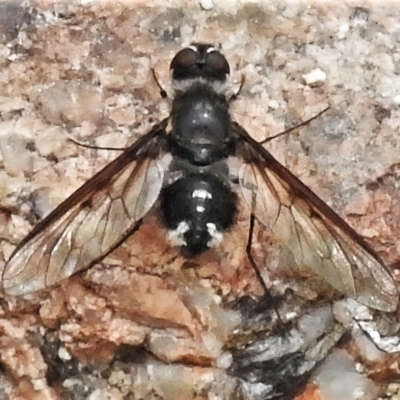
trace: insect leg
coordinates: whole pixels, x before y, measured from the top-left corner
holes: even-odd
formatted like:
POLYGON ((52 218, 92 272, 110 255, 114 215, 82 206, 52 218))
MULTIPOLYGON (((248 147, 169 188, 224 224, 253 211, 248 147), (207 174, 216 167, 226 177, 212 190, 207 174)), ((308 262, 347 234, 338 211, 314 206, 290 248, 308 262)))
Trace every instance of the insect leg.
POLYGON ((158 87, 160 91, 160 96, 164 99, 166 99, 168 96, 167 92, 162 86, 158 79, 154 68, 151 68, 153 78, 158 87))
POLYGON ((78 140, 68 133, 66 135, 70 141, 71 141, 78 146, 86 148, 98 150, 117 151, 125 151, 126 149, 127 148, 111 147, 105 147, 93 145, 91 145, 85 142, 78 140))
POLYGON ((255 221, 255 217, 253 213, 251 213, 250 220, 248 239, 246 247, 246 253, 252 267, 264 291, 263 301, 264 301, 272 307, 276 315, 278 323, 285 327, 285 323, 281 318, 277 308, 276 307, 276 301, 271 295, 267 287, 258 267, 251 253, 253 236, 254 227, 255 221))
POLYGON ((312 117, 304 121, 297 125, 277 134, 273 136, 267 138, 258 143, 261 145, 267 143, 272 140, 287 134, 293 131, 294 130, 306 125, 307 125, 311 122, 316 119, 330 109, 330 107, 329 106, 324 109, 312 117))
POLYGON ((245 80, 245 76, 243 75, 242 74, 241 81, 240 85, 237 91, 231 95, 231 96, 228 100, 229 105, 232 101, 234 101, 239 97, 240 93, 241 92, 244 85, 245 80))
POLYGON ((268 289, 261 275, 259 268, 258 268, 254 259, 251 252, 252 248, 253 233, 254 229, 255 217, 253 213, 252 213, 250 217, 250 221, 248 238, 246 248, 246 253, 252 267, 266 295, 267 294, 269 293, 268 289))

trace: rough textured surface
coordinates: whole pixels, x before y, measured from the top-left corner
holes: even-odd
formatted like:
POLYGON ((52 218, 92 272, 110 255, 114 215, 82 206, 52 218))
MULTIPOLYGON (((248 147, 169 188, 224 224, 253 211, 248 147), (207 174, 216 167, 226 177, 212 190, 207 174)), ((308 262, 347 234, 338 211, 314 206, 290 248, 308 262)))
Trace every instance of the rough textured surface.
MULTIPOLYGON (((287 2, 237 2, 229 1, 189 3, 154 1, 150 6, 144 2, 127 0, 116 5, 106 2, 40 3, 4 2, 0 7, 0 212, 1 266, 33 225, 114 157, 118 152, 89 150, 68 141, 68 136, 101 146, 123 147, 143 134, 168 111, 168 101, 162 101, 149 69, 153 67, 162 86, 169 90, 168 64, 175 52, 192 41, 220 43, 233 68, 233 85, 239 86, 242 74, 247 80, 234 106, 234 116, 259 141, 313 116, 328 104, 332 109, 308 126, 268 144, 268 149, 339 213, 378 251, 400 282, 399 262, 400 232, 399 150, 400 142, 400 80, 399 76, 400 6, 361 2, 327 2, 321 6, 287 2)), ((5 297, 0 304, 0 399, 259 399, 285 390, 285 400, 293 397, 298 385, 311 381, 299 398, 339 400, 330 386, 341 370, 340 384, 354 385, 339 399, 374 398, 357 396, 365 389, 369 395, 399 399, 400 353, 384 354, 364 338, 363 328, 386 350, 399 350, 397 317, 372 313, 338 301, 332 292, 315 305, 315 288, 308 282, 288 281, 300 298, 285 290, 288 280, 275 289, 274 298, 259 298, 262 292, 244 252, 247 236, 248 215, 241 213, 235 230, 230 232, 221 248, 190 263, 165 244, 165 233, 151 214, 140 231, 101 263, 59 285, 25 299, 5 297), (336 346, 341 347, 310 377, 311 370, 336 346), (347 311, 349 307, 361 324, 355 323, 347 311)), ((256 236, 257 258, 272 262, 277 251, 260 230, 256 236)))

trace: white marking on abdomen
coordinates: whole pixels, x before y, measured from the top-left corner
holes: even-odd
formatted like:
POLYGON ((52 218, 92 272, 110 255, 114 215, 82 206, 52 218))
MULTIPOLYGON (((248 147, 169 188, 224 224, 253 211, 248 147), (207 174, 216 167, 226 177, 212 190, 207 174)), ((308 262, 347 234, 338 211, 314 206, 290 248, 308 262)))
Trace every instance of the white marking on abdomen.
POLYGON ((212 199, 212 195, 208 191, 201 189, 195 189, 192 194, 192 198, 193 198, 212 199))
POLYGON ((211 239, 207 244, 208 247, 210 248, 216 246, 220 244, 223 238, 223 234, 219 231, 217 229, 216 225, 213 223, 208 223, 206 224, 207 230, 208 232, 211 237, 211 239))
POLYGON ((184 238, 184 234, 190 229, 189 224, 185 221, 181 221, 176 229, 168 231, 167 240, 174 246, 183 246, 187 245, 187 244, 184 238))

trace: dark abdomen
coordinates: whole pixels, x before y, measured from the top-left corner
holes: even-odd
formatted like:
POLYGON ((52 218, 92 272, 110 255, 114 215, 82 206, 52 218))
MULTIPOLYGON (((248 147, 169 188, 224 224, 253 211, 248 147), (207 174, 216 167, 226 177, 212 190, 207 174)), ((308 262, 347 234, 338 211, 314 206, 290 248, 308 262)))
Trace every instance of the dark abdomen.
POLYGON ((161 191, 161 210, 166 227, 170 230, 170 239, 176 245, 180 245, 185 255, 194 255, 199 254, 221 242, 223 232, 233 224, 236 212, 236 195, 226 183, 212 174, 207 173, 192 173, 176 181, 161 191))

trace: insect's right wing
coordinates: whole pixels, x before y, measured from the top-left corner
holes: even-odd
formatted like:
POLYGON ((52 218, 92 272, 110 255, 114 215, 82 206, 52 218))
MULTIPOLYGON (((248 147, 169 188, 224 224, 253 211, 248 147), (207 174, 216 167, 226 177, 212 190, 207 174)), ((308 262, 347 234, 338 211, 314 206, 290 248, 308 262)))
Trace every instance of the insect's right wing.
POLYGON ((286 168, 279 163, 269 152, 251 138, 245 130, 238 125, 234 125, 239 138, 238 152, 243 164, 239 173, 239 179, 243 195, 255 216, 291 251, 295 261, 298 266, 307 268, 322 277, 340 292, 368 306, 385 311, 395 311, 399 302, 399 294, 394 281, 381 260, 353 229, 286 168))
POLYGON ((7 294, 20 295, 36 291, 51 285, 89 266, 113 249, 128 234, 138 226, 140 220, 150 209, 158 198, 163 182, 164 172, 160 162, 165 142, 163 136, 168 121, 164 120, 153 128, 150 132, 124 151, 121 155, 94 176, 62 203, 33 229, 16 248, 6 265, 2 275, 2 288, 7 294))

